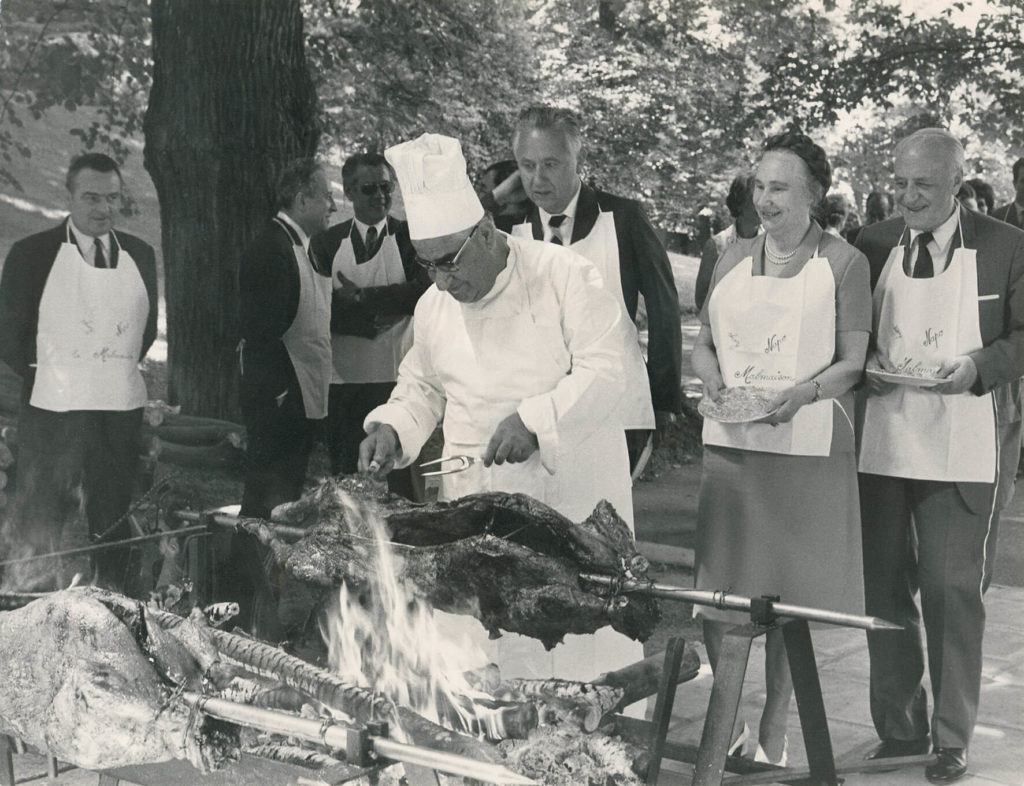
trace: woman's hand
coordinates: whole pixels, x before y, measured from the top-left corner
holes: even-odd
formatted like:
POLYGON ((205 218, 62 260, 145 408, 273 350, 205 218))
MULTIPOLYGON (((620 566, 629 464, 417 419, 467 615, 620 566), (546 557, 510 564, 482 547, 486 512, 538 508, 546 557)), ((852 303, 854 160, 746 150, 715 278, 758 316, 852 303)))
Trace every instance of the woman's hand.
POLYGON ((772 405, 775 410, 772 414, 766 417, 764 421, 772 425, 789 422, 802 407, 814 401, 816 389, 812 382, 804 382, 781 391, 774 401, 772 405))
POLYGON ((726 388, 720 373, 716 371, 715 373, 709 374, 707 379, 703 379, 703 396, 707 399, 709 399, 716 403, 720 401, 722 392, 726 388))

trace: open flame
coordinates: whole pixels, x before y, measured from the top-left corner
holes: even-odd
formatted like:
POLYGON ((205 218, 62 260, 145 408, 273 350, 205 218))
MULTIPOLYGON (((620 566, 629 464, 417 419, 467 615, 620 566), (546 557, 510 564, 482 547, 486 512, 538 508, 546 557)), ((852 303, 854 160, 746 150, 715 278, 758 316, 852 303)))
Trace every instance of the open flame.
POLYGON ((489 698, 468 683, 465 673, 488 663, 485 654, 466 637, 456 641, 441 633, 428 603, 414 596, 398 579, 397 561, 402 547, 391 544, 384 520, 370 505, 361 503, 339 491, 344 511, 344 520, 352 537, 366 539, 366 585, 354 589, 343 583, 333 606, 320 624, 327 645, 331 669, 350 682, 376 691, 434 721, 461 731, 487 733, 486 708, 476 706, 474 700, 489 698))

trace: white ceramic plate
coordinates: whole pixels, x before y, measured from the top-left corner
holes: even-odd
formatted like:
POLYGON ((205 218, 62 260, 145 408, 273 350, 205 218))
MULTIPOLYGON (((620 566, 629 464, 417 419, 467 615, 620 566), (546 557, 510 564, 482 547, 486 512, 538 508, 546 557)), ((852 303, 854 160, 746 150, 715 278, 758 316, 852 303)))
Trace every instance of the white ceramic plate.
POLYGON ((886 382, 908 386, 925 388, 934 386, 945 380, 936 378, 916 376, 889 372, 878 369, 867 369, 866 373, 876 378, 886 382))

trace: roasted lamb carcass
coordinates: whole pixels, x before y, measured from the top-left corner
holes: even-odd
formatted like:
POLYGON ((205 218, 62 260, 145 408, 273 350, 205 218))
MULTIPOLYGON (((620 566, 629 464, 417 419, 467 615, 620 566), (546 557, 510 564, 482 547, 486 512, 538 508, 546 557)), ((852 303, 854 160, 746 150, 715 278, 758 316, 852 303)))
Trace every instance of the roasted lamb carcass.
POLYGON ((0 681, 0 730, 72 764, 94 770, 179 759, 186 759, 202 771, 215 769, 239 757, 237 734, 223 724, 207 719, 177 698, 177 688, 198 686, 205 678, 203 668, 183 642, 146 625, 144 607, 112 593, 81 588, 54 593, 17 610, 0 613, 0 660, 5 666, 5 678, 0 681))
POLYGON ((413 504, 364 480, 351 477, 327 481, 302 500, 275 508, 271 523, 244 518, 239 525, 270 547, 288 575, 308 585, 329 589, 344 583, 359 589, 377 562, 378 543, 366 522, 368 516, 379 515, 385 520, 400 580, 410 592, 439 610, 474 615, 495 636, 502 630, 537 638, 551 649, 566 633, 587 634, 607 625, 634 639, 645 640, 657 625, 659 614, 656 600, 636 595, 603 594, 580 583, 579 572, 644 577, 648 561, 638 553, 628 528, 608 502, 601 502, 584 522, 574 523, 551 508, 525 495, 492 492, 467 496, 452 502, 413 504))

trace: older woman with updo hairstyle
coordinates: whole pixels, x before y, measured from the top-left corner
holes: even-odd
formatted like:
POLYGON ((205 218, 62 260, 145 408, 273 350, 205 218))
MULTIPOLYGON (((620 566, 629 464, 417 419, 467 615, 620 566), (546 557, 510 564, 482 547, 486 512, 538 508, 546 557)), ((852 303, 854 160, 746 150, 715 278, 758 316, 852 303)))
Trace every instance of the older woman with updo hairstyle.
MULTIPOLYGON (((850 613, 863 613, 861 538, 851 389, 862 376, 872 316, 868 263, 865 256, 837 236, 825 233, 812 217, 831 185, 831 168, 822 148, 800 132, 786 132, 767 139, 756 170, 753 199, 765 234, 732 244, 717 262, 692 358, 693 367, 702 381, 705 404, 721 405, 746 392, 735 388, 760 388, 762 408, 748 415, 713 418, 714 405, 705 416, 703 466, 699 497, 696 587, 753 597, 776 595, 786 602, 850 613)), ((760 720, 755 760, 785 763, 787 749, 786 724, 793 687, 781 631, 773 630, 766 637, 766 701, 760 720)), ((710 664, 716 669, 724 633, 731 625, 749 621, 741 614, 711 607, 698 607, 710 664)), ((742 747, 748 733, 747 724, 737 717, 731 753, 742 747)))

